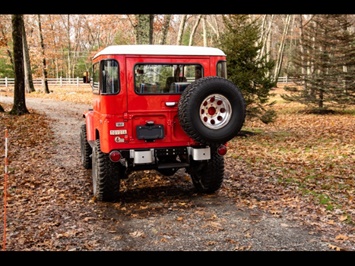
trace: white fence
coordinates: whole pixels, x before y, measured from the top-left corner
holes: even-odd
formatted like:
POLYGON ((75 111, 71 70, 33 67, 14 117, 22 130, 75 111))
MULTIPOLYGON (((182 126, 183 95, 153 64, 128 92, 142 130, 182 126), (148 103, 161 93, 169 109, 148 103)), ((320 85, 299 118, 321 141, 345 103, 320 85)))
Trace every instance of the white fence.
MULTIPOLYGON (((62 86, 66 85, 77 86, 86 84, 88 83, 84 83, 84 79, 82 78, 77 77, 75 78, 65 78, 59 77, 61 78, 47 78, 48 85, 53 85, 62 86)), ((0 78, 0 87, 7 87, 11 86, 11 88, 14 84, 14 78, 10 78, 4 77, 6 78, 0 78)), ((33 79, 33 84, 36 86, 43 85, 44 83, 44 79, 40 79, 33 79)))
MULTIPOLYGON (((78 78, 80 77, 72 78, 65 78, 59 77, 61 78, 49 78, 47 79, 48 85, 64 86, 65 85, 78 86, 83 85, 88 83, 84 83, 84 78, 78 78)), ((14 84, 14 78, 10 78, 4 77, 6 78, 0 78, 0 87, 7 87, 11 86, 11 88, 14 84)), ((278 83, 287 83, 292 82, 292 78, 290 78, 286 76, 287 77, 279 77, 278 79, 278 83)), ((41 79, 33 79, 33 84, 38 86, 44 84, 44 80, 40 78, 41 79)))
POLYGON ((278 79, 278 83, 292 83, 293 81, 293 79, 287 76, 283 77, 279 77, 278 79))

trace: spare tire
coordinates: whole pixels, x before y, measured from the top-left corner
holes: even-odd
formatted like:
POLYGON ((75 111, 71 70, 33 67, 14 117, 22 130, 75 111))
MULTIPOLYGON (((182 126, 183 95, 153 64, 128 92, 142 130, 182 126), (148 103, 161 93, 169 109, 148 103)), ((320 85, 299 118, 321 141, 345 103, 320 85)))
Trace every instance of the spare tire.
POLYGON ((179 121, 183 129, 191 138, 200 143, 208 145, 225 143, 235 137, 239 132, 244 124, 246 112, 245 101, 238 87, 230 81, 221 77, 211 76, 199 79, 187 87, 183 92, 179 101, 178 110, 179 121))

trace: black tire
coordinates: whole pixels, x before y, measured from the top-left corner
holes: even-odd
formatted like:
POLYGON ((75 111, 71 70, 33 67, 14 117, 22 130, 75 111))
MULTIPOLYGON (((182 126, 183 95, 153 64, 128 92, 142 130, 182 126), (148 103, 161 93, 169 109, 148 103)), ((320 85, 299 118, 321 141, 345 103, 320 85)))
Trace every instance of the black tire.
POLYGON ((223 144, 235 137, 241 129, 245 120, 246 111, 245 110, 245 101, 238 87, 230 81, 221 77, 210 76, 202 78, 191 84, 184 90, 181 96, 178 107, 178 113, 179 121, 184 131, 193 139, 198 142, 209 145, 216 144, 223 144))
POLYGON ((96 140, 93 148, 92 163, 92 171, 93 191, 94 197, 100 201, 110 202, 114 202, 118 200, 119 196, 120 182, 120 175, 121 165, 118 163, 113 163, 109 158, 108 154, 104 153, 100 150, 100 141, 96 140))
POLYGON ((211 148, 211 159, 207 161, 192 161, 190 167, 189 172, 194 186, 197 192, 209 194, 213 193, 220 189, 223 182, 224 176, 224 157, 219 155, 216 148, 211 148))
POLYGON ((91 160, 92 153, 92 149, 90 145, 87 140, 86 131, 86 124, 82 124, 80 130, 80 139, 81 157, 81 163, 85 169, 91 169, 92 167, 92 158, 91 160))

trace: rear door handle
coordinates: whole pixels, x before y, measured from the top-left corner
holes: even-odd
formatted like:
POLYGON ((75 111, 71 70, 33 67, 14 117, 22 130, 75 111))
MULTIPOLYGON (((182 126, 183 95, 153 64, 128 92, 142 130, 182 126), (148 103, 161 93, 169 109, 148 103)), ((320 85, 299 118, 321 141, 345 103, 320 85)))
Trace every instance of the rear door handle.
POLYGON ((167 102, 164 104, 168 107, 172 107, 176 105, 178 103, 174 102, 167 102))

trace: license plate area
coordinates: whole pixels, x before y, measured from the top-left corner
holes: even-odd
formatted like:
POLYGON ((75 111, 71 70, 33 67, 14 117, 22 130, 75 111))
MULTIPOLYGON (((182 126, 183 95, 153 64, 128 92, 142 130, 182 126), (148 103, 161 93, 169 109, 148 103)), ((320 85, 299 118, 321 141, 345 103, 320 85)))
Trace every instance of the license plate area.
POLYGON ((136 127, 137 138, 141 140, 151 141, 156 139, 160 139, 164 138, 164 126, 159 124, 155 124, 157 125, 146 125, 142 126, 142 125, 136 127))

